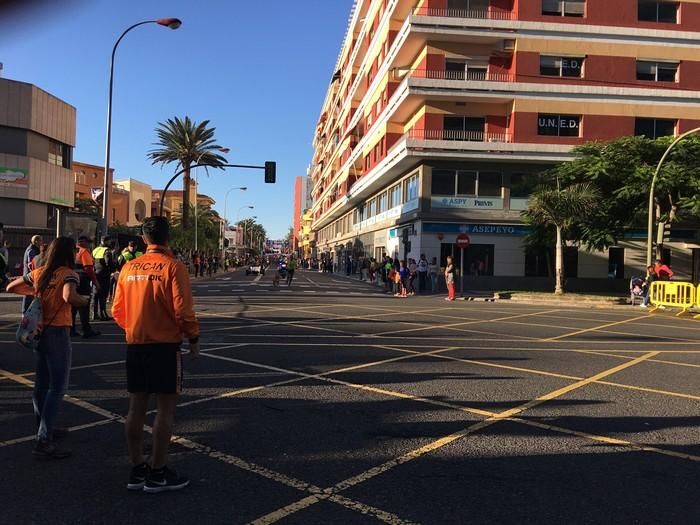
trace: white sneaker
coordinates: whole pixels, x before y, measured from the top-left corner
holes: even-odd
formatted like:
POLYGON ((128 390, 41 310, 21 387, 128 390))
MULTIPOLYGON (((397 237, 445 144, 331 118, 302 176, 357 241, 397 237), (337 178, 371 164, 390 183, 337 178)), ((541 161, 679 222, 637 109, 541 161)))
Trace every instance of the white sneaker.
POLYGON ((647 308, 648 306, 644 304, 643 304, 638 305, 642 308, 647 308))

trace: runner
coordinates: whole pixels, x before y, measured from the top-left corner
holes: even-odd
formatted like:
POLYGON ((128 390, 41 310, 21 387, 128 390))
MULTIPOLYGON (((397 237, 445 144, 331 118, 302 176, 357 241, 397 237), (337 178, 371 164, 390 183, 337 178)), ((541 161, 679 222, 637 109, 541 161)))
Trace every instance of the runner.
POLYGON ((287 285, 290 286, 292 282, 297 264, 295 257, 292 255, 287 263, 287 285))
POLYGON ((57 447, 55 441, 66 433, 54 428, 54 422, 61 406, 68 383, 71 364, 72 350, 69 329, 72 325, 71 306, 80 307, 87 305, 88 299, 78 294, 76 290, 79 282, 78 276, 72 269, 74 263, 75 241, 67 237, 59 237, 50 244, 44 264, 26 275, 23 279, 17 279, 8 285, 8 291, 27 296, 36 296, 41 299, 44 329, 35 355, 36 359, 36 369, 34 381, 33 404, 38 427, 36 442, 32 454, 36 457, 44 459, 62 459, 71 455, 70 451, 57 447))
POLYGON ((195 317, 189 277, 185 265, 174 258, 168 247, 170 232, 169 224, 164 217, 150 217, 144 221, 142 228, 143 238, 148 247, 145 255, 124 265, 120 275, 112 311, 115 321, 126 331, 127 351, 126 365, 128 390, 130 395, 129 410, 126 423, 126 436, 132 468, 127 486, 129 490, 142 490, 153 493, 183 489, 190 481, 178 475, 167 466, 169 444, 172 434, 177 397, 181 390, 182 374, 180 349, 183 337, 188 338, 192 355, 196 357, 199 353, 199 326, 195 317), (157 399, 157 413, 153 429, 153 445, 150 465, 146 463, 143 453, 143 428, 150 394, 155 394, 157 399))

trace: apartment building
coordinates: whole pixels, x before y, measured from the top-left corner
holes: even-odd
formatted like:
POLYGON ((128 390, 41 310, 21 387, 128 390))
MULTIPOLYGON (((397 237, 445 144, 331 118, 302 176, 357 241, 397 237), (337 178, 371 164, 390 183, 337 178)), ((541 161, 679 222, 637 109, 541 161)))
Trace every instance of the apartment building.
POLYGON ((0 78, 0 221, 12 230, 38 233, 55 232, 60 211, 64 211, 73 206, 72 152, 75 145, 76 129, 76 111, 74 107, 34 85, 13 80, 0 78))
MULTIPOLYGON (((679 134, 700 125, 700 61, 697 54, 697 40, 700 36, 700 1, 636 0, 594 0, 356 0, 315 132, 312 166, 312 216, 319 254, 339 262, 350 255, 436 257, 443 263, 447 255, 461 256, 455 245, 457 235, 466 234, 471 244, 465 251, 464 270, 510 283, 514 278, 547 276, 546 254, 526 250, 523 241, 527 231, 520 218, 533 188, 533 174, 571 158, 574 145, 637 134, 652 137, 679 134), (407 255, 402 239, 407 234, 411 245, 407 255)), ((639 233, 630 232, 629 238, 607 252, 589 253, 569 246, 565 257, 568 278, 590 279, 627 278, 643 269, 645 244, 639 233)), ((700 245, 693 230, 670 242, 671 262, 680 277, 694 277, 700 267, 700 245)))

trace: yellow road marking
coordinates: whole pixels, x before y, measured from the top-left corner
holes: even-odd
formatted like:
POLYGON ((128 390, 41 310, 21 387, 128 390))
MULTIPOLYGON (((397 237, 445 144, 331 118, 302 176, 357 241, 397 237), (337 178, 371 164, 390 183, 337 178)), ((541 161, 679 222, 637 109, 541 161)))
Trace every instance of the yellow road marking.
POLYGON ((549 312, 557 311, 559 310, 544 310, 546 311, 541 311, 498 318, 492 319, 477 320, 440 325, 395 331, 395 330, 371 335, 371 337, 375 337, 388 335, 401 334, 411 332, 435 329, 440 329, 463 326, 472 324, 483 323, 492 323, 512 319, 535 316, 545 314, 549 312))
POLYGON ((292 514, 297 512, 317 503, 323 499, 327 499, 328 495, 312 495, 304 498, 291 504, 276 510, 249 523, 252 525, 269 525, 287 517, 292 514))
POLYGON ((645 319, 649 316, 643 315, 614 322, 590 328, 580 330, 570 333, 550 338, 540 339, 544 342, 557 341, 561 339, 570 337, 581 334, 599 330, 609 327, 624 324, 642 319, 645 319))

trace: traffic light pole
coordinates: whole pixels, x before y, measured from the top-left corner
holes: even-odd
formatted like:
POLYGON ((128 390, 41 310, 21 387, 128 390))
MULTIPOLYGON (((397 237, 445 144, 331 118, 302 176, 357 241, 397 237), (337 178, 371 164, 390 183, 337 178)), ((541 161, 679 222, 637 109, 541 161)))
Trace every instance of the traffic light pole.
MULTIPOLYGON (((206 164, 197 164, 189 167, 190 170, 199 167, 230 168, 261 169, 265 171, 265 183, 275 183, 276 179, 276 163, 273 161, 266 161, 263 166, 230 164, 225 164, 214 166, 206 164)), ((172 178, 169 180, 161 194, 159 208, 159 215, 162 216, 163 214, 164 199, 168 189, 178 176, 185 172, 185 168, 174 174, 172 178)))

